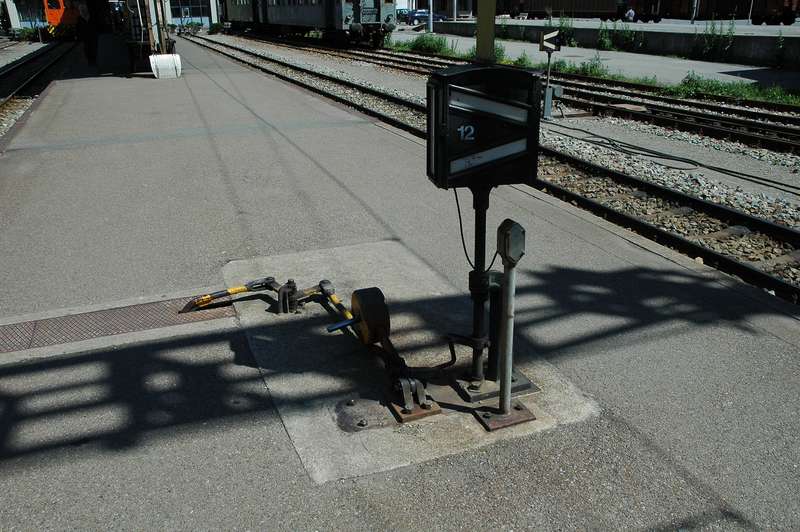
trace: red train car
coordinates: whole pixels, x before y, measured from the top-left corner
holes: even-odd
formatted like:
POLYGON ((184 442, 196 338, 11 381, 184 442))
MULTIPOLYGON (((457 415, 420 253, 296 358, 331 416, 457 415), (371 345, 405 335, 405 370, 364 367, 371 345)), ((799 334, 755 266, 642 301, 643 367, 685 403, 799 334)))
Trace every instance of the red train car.
POLYGON ((43 0, 44 4, 44 9, 47 23, 51 26, 56 27, 62 27, 75 26, 78 20, 79 12, 77 7, 72 0, 43 0))

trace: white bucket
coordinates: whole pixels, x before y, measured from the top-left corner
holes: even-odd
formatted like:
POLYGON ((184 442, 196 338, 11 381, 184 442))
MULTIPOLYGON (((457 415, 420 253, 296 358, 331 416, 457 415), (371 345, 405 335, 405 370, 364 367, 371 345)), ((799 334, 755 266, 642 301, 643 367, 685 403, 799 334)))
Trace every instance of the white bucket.
POLYGON ((152 71, 157 79, 172 79, 180 77, 182 71, 180 56, 177 54, 155 54, 149 56, 152 71))

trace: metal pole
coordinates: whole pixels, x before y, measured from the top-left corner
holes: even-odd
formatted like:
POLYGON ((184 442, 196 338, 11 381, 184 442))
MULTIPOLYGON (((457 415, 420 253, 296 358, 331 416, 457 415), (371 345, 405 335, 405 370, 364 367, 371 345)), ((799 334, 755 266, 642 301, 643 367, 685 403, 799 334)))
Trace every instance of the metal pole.
POLYGON ((496 5, 495 0, 478 0, 477 29, 476 58, 479 62, 490 63, 495 62, 494 44, 495 40, 495 21, 496 5))
POLYGON ((458 9, 458 0, 452 0, 453 2, 453 7, 452 11, 453 21, 457 21, 458 9))
MULTIPOLYGON (((475 234, 474 257, 474 269, 470 276, 470 290, 473 301, 473 329, 472 334, 473 340, 482 342, 486 335, 485 317, 486 309, 486 302, 488 298, 488 279, 485 269, 486 227, 486 216, 489 204, 489 197, 491 188, 487 187, 471 188, 473 195, 473 203, 475 211, 475 234)), ((483 344, 473 347, 472 376, 473 383, 481 383, 484 379, 483 357, 484 347, 483 344)))
POLYGON ((487 366, 485 374, 485 379, 497 382, 499 379, 499 339, 503 308, 502 305, 502 286, 490 277, 489 298, 489 344, 487 366))
POLYGON ((429 6, 428 12, 427 27, 427 33, 433 33, 433 19, 435 4, 435 0, 428 0, 429 6))
POLYGON ((552 52, 548 50, 547 54, 548 58, 547 67, 546 88, 550 88, 550 80, 551 64, 551 60, 552 52))
POLYGON ((500 370, 500 414, 508 414, 511 409, 511 397, 513 358, 514 301, 515 295, 516 272, 515 265, 504 261, 504 275, 502 287, 503 313, 499 342, 500 370))
POLYGON ((525 253, 525 230, 521 225, 507 218, 498 228, 497 234, 498 252, 502 259, 504 268, 504 274, 501 288, 503 313, 500 325, 499 346, 500 391, 499 400, 499 410, 501 415, 511 414, 511 397, 513 362, 513 340, 515 305, 516 266, 525 253))

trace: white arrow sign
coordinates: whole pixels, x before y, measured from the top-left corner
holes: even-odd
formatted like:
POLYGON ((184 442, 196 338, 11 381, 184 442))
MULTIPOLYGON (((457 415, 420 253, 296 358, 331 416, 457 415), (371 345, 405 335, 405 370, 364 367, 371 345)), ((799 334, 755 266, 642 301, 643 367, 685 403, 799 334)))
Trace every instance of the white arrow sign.
POLYGON ((553 51, 560 51, 560 42, 553 43, 548 41, 555 38, 559 35, 559 29, 552 32, 547 34, 542 33, 540 41, 540 51, 552 52, 553 51))

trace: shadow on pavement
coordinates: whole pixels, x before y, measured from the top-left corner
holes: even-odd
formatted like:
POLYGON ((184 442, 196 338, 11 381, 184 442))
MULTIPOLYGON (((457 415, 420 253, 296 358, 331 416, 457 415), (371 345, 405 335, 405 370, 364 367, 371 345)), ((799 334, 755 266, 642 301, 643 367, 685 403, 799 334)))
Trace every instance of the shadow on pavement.
POLYGON ((795 72, 768 68, 766 69, 742 69, 725 71, 720 73, 737 77, 743 80, 752 80, 763 86, 771 86, 776 85, 795 92, 800 91, 800 72, 795 72))
MULTIPOLYGON (((272 403, 241 331, 153 341, 142 345, 0 366, 0 460, 70 449, 91 442, 114 450, 132 447, 155 431, 162 435, 183 426, 200 424, 272 410, 272 403)), ((518 291, 516 354, 518 359, 561 356, 568 350, 602 339, 625 342, 625 334, 656 327, 667 322, 679 322, 691 327, 724 322, 746 329, 748 316, 769 312, 762 308, 731 305, 728 291, 722 285, 698 276, 637 268, 602 273, 576 268, 553 268, 540 272, 526 272, 518 291), (556 344, 541 344, 534 340, 538 327, 588 313, 625 317, 623 326, 588 332, 556 344)), ((276 325, 252 331, 262 350, 276 346, 275 364, 260 369, 266 373, 326 372, 351 379, 355 388, 374 377, 374 357, 350 335, 329 335, 324 331, 325 319, 290 316, 276 325), (335 365, 319 364, 320 353, 342 352, 348 355, 335 365), (291 353, 291 360, 276 353, 281 351, 291 353)), ((393 315, 412 315, 419 328, 468 333, 469 303, 464 295, 389 304, 393 315)), ((403 351, 431 348, 431 335, 414 336, 415 331, 401 330, 398 334, 410 334, 420 345, 405 346, 403 351)), ((300 407, 304 401, 324 399, 324 394, 299 391, 295 400, 300 407)))

